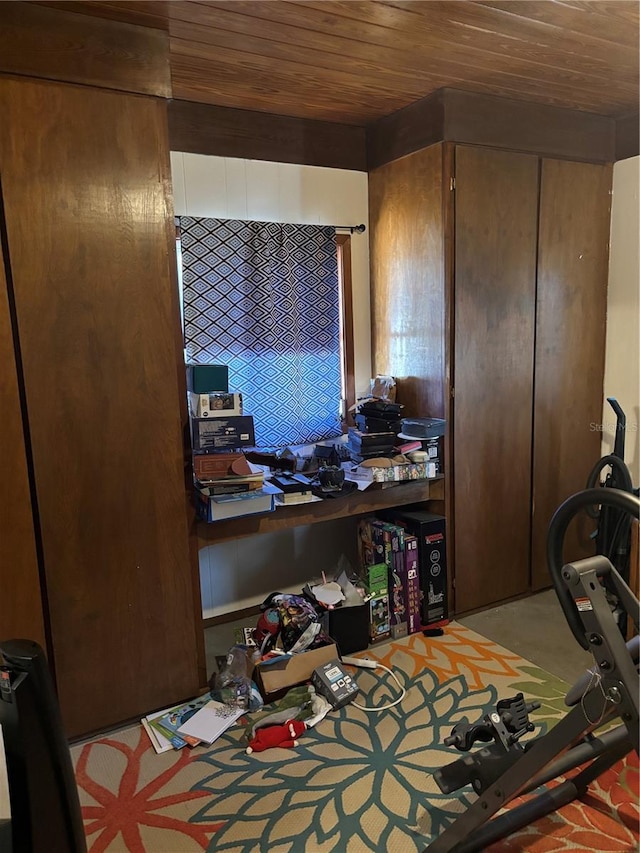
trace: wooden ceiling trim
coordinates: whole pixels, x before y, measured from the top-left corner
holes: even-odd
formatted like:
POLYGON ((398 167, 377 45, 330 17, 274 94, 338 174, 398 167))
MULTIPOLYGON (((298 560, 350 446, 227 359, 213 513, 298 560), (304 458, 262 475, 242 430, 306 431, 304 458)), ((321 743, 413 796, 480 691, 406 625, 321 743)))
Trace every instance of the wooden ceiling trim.
POLYGON ((421 150, 444 140, 444 89, 393 114, 384 117, 367 128, 367 168, 370 172, 378 167, 411 153, 421 150))
POLYGON ((537 104, 445 88, 438 94, 439 100, 432 96, 378 122, 367 129, 368 171, 440 141, 479 145, 555 157, 601 163, 616 159, 615 140, 616 123, 613 118, 537 104))
POLYGON ((169 39, 167 33, 159 30, 50 8, 26 2, 3 3, 0 31, 0 72, 171 98, 171 80, 169 66, 169 39))
POLYGON ((616 121, 616 160, 621 160, 640 155, 640 116, 637 112, 631 115, 621 118, 616 121))
POLYGON ((361 127, 309 120, 174 100, 170 102, 168 112, 170 148, 174 151, 317 166, 366 171, 365 129, 361 127))
POLYGON ((42 5, 117 21, 169 31, 168 4, 165 0, 120 0, 116 2, 93 2, 89 0, 38 0, 38 5, 42 5))
POLYGON ((615 119, 574 110, 562 109, 556 107, 458 91, 452 89, 445 92, 444 140, 540 154, 546 156, 600 163, 615 161, 615 119))

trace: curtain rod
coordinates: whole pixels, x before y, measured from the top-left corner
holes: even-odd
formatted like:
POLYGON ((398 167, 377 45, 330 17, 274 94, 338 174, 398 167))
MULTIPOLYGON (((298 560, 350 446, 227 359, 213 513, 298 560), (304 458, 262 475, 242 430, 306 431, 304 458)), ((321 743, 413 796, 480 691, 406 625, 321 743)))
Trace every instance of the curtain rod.
MULTIPOLYGON (((338 230, 347 230, 351 233, 364 233, 366 230, 366 224, 360 224, 355 226, 347 225, 337 225, 331 226, 338 230)), ((179 229, 179 216, 175 216, 175 224, 177 229, 179 229)))
POLYGON ((353 234, 354 232, 358 233, 362 233, 366 231, 366 227, 365 224, 360 224, 355 226, 349 226, 337 225, 333 227, 337 230, 347 230, 353 234))

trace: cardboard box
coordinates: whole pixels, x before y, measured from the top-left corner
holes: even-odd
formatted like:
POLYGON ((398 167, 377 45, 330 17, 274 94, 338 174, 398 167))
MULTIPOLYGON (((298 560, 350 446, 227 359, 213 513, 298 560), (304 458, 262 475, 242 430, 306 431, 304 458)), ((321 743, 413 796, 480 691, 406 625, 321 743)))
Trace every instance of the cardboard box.
POLYGON ((212 452, 224 450, 228 451, 244 446, 251 447, 255 446, 255 436, 253 416, 232 416, 231 417, 201 418, 192 418, 192 444, 194 452, 212 452))
POLYGON ((328 645, 291 655, 283 656, 260 662, 256 665, 253 675, 261 694, 266 701, 271 701, 273 695, 311 679, 314 669, 339 657, 337 647, 333 642, 328 645))

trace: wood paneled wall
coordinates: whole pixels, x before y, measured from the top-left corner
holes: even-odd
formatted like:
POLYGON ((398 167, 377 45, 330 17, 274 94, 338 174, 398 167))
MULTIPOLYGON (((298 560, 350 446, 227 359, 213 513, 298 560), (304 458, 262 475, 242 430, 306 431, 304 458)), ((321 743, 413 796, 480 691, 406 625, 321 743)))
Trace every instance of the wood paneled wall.
POLYGON ((0 196, 0 366, 0 526, 0 641, 15 638, 31 639, 46 649, 45 632, 31 490, 28 476, 22 401, 20 395, 11 306, 12 294, 9 290, 6 272, 8 265, 5 260, 6 236, 3 205, 0 196))
POLYGON ((455 270, 453 480, 455 511, 455 590, 456 612, 464 612, 524 593, 529 589, 529 555, 534 345, 535 322, 538 189, 538 158, 532 155, 456 146, 456 177, 455 270))
POLYGON ((513 99, 444 88, 436 93, 372 124, 367 131, 368 167, 372 169, 441 140, 533 153, 549 156, 602 163, 615 160, 616 121, 612 118, 513 99))
POLYGON ((194 694, 199 685, 191 569, 184 495, 181 411, 177 369, 176 298, 169 262, 166 188, 169 180, 164 103, 152 99, 53 83, 0 80, 0 170, 3 181, 9 247, 41 529, 58 692, 68 732, 75 735, 135 716, 194 694))
POLYGON ((372 333, 372 362, 375 373, 392 374, 397 378, 398 398, 405 406, 404 415, 444 417, 448 393, 446 356, 445 301, 445 244, 443 204, 443 146, 435 145, 375 169, 370 174, 370 241, 372 333))
POLYGON ((215 106, 174 99, 169 105, 169 123, 170 145, 172 151, 300 164, 366 171, 365 129, 361 127, 215 106))
POLYGON ((0 72, 29 76, 165 97, 172 96, 169 64, 169 37, 168 32, 41 6, 31 2, 2 3, 2 23, 0 27, 0 72))
MULTIPOLYGON (((559 504, 572 494, 585 488, 587 477, 601 455, 601 433, 597 427, 602 418, 609 233, 612 173, 612 167, 551 160, 544 160, 542 169, 538 261, 538 302, 536 322, 532 537, 532 587, 537 589, 550 584, 546 561, 546 533, 553 513, 559 504)), ((595 526, 584 513, 571 524, 566 541, 566 557, 574 560, 594 553, 593 541, 589 537, 595 526)))

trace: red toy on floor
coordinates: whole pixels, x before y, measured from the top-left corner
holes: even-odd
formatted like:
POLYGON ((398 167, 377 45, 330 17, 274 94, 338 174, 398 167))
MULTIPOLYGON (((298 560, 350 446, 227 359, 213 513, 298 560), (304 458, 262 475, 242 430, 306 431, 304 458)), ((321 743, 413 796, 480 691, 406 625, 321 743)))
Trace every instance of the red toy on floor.
POLYGON ((275 725, 265 726, 257 729, 246 750, 247 755, 253 752, 260 752, 270 748, 277 747, 291 748, 298 745, 298 738, 306 729, 306 725, 303 721, 297 720, 291 720, 279 725, 275 725))

